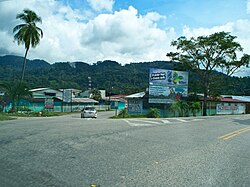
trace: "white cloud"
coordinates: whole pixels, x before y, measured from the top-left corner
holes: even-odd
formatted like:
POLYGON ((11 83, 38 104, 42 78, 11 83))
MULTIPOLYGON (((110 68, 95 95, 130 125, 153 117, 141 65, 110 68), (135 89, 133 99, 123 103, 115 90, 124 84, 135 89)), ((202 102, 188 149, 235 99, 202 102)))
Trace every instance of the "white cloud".
MULTIPOLYGON (((58 61, 83 61, 88 63, 92 63, 105 59, 115 60, 123 64, 131 62, 142 61, 167 60, 166 53, 174 50, 170 45, 171 41, 178 38, 174 28, 160 29, 156 23, 167 18, 155 12, 150 12, 145 15, 140 15, 137 10, 131 6, 127 9, 124 9, 107 14, 100 14, 90 20, 86 19, 88 12, 81 12, 54 0, 46 0, 40 1, 30 0, 26 0, 24 5, 23 0, 16 0, 14 1, 8 1, 0 2, 0 55, 7 54, 17 54, 23 57, 24 51, 24 46, 19 46, 13 42, 13 35, 12 30, 14 26, 20 23, 15 17, 17 13, 21 12, 25 8, 29 8, 33 10, 42 17, 43 21, 42 25, 37 25, 43 29, 44 37, 39 45, 35 49, 31 49, 27 57, 31 59, 38 58, 46 60, 51 63, 58 61)), ((250 54, 250 41, 249 37, 250 33, 250 20, 239 20, 227 24, 210 28, 192 28, 185 26, 182 34, 188 37, 193 36, 207 35, 220 31, 227 31, 239 37, 237 39, 244 48, 244 52, 250 54)), ((240 75, 250 75, 250 72, 244 71, 240 75)), ((106 10, 112 10, 112 8, 106 8, 106 10)))
POLYGON ((250 46, 249 48, 250 40, 249 36, 250 34, 250 30, 248 29, 250 26, 250 20, 238 20, 235 22, 231 22, 224 25, 212 27, 213 28, 191 28, 187 26, 184 27, 183 31, 183 35, 189 38, 190 37, 194 36, 195 37, 204 35, 208 35, 212 34, 216 32, 222 32, 220 31, 230 32, 231 35, 237 36, 237 38, 236 40, 241 44, 244 49, 244 52, 250 54, 250 46))
POLYGON ((95 11, 100 11, 105 10, 111 12, 113 8, 114 2, 115 4, 114 0, 87 0, 87 1, 90 5, 95 11))
MULTIPOLYGON (((156 27, 155 23, 160 17, 160 16, 156 19, 157 16, 152 16, 152 14, 148 16, 138 16, 138 13, 136 9, 132 7, 129 7, 128 10, 122 10, 113 14, 102 14, 98 16, 93 20, 91 20, 86 26, 85 33, 84 35, 88 36, 82 39, 82 44, 85 46, 89 46, 93 51, 93 56, 94 53, 102 59, 106 57, 107 58, 113 58, 116 56, 120 58, 124 57, 123 63, 129 56, 129 59, 138 60, 153 60, 161 58, 165 58, 166 48, 168 41, 168 33, 156 27), (162 53, 160 56, 160 50, 162 53)), ((173 34, 170 31, 169 34, 173 34)))
POLYGON ((247 14, 250 14, 250 0, 248 0, 247 3, 247 14))
POLYGON ((16 13, 20 13, 26 6, 33 10, 42 17, 43 21, 42 25, 38 25, 43 29, 44 37, 36 48, 29 51, 28 58, 41 58, 50 62, 61 61, 74 61, 78 60, 93 63, 97 61, 106 59, 115 60, 123 64, 133 61, 143 61, 166 60, 166 54, 170 41, 176 37, 174 29, 166 31, 159 29, 156 24, 159 20, 165 18, 157 13, 152 12, 143 16, 139 15, 137 10, 131 6, 126 10, 117 11, 112 14, 100 14, 93 19, 83 23, 82 13, 78 12, 63 4, 53 0, 48 0, 36 2, 31 0, 26 3, 25 7, 20 0, 16 3, 4 3, 4 13, 0 10, 4 23, 0 25, 0 32, 6 33, 0 36, 0 40, 5 42, 0 42, 0 49, 5 48, 10 53, 16 53, 23 56, 24 51, 24 47, 12 42, 13 40, 12 28, 19 23, 15 18, 16 13))

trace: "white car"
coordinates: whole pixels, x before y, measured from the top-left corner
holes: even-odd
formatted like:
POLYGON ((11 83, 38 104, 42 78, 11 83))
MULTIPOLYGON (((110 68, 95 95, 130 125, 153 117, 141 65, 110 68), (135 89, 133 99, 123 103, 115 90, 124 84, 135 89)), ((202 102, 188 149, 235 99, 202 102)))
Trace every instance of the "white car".
POLYGON ((86 106, 81 112, 81 118, 97 118, 97 112, 95 108, 96 107, 90 106, 86 106))

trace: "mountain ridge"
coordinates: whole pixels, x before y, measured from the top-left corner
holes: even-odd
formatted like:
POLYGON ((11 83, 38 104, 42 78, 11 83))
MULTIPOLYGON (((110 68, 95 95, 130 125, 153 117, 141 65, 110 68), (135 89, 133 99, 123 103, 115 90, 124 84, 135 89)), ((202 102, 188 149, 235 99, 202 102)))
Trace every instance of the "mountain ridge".
MULTIPOLYGON (((105 89, 109 92, 116 93, 123 93, 128 94, 143 91, 148 87, 149 68, 153 68, 170 69, 182 71, 187 70, 180 63, 172 61, 135 62, 133 63, 122 65, 115 61, 109 60, 99 61, 93 64, 87 64, 89 63, 79 61, 75 62, 56 62, 51 64, 41 59, 37 59, 31 60, 27 59, 27 65, 24 80, 30 88, 45 87, 50 87, 55 89, 62 88, 75 88, 83 90, 87 90, 89 87, 88 77, 91 77, 91 88, 105 89)), ((228 77, 218 72, 214 72, 214 78, 227 79, 229 85, 225 85, 225 81, 222 82, 223 86, 214 84, 216 83, 211 81, 211 86, 216 92, 226 94, 238 94, 243 95, 250 94, 250 77, 245 77, 241 78, 237 77, 228 77)), ((7 55, 5 56, 0 56, 0 80, 3 81, 13 83, 19 80, 21 75, 21 70, 23 62, 23 57, 11 55, 7 55)), ((191 71, 189 71, 189 88, 190 92, 202 92, 202 87, 198 75, 191 71)))

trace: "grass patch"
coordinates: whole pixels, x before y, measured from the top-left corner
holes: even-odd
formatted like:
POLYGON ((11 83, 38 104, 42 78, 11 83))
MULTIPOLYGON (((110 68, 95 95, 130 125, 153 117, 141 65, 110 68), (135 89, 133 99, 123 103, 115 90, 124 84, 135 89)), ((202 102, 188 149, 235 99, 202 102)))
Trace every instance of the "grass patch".
POLYGON ((145 114, 126 114, 128 115, 124 115, 124 118, 122 115, 112 116, 111 119, 116 119, 131 118, 147 118, 147 115, 145 114))
POLYGON ((9 116, 9 115, 4 113, 0 113, 0 121, 11 120, 16 119, 13 117, 9 116))
POLYGON ((52 112, 46 111, 43 111, 39 112, 19 112, 6 114, 6 115, 16 117, 45 117, 60 116, 70 114, 72 114, 72 112, 52 112))

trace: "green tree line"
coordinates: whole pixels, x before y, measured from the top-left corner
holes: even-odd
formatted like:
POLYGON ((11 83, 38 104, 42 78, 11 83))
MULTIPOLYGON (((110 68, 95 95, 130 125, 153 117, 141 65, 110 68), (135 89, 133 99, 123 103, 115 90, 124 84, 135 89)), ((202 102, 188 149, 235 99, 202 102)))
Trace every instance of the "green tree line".
MULTIPOLYGON (((83 90, 87 90, 89 86, 88 77, 91 77, 92 81, 92 88, 105 89, 113 94, 120 94, 118 93, 128 94, 143 91, 148 87, 149 68, 157 68, 181 70, 185 71, 185 70, 189 71, 189 92, 202 93, 202 84, 197 73, 186 69, 182 64, 176 62, 166 61, 142 62, 133 63, 122 65, 117 62, 107 60, 98 62, 92 65, 82 62, 76 62, 72 63, 66 62, 59 62, 52 64, 50 64, 42 60, 27 60, 27 66, 24 81, 29 88, 48 87, 56 89, 65 88, 75 88, 83 90)), ((209 91, 212 95, 226 94, 243 95, 250 95, 250 77, 234 77, 223 74, 216 71, 211 71, 211 79, 209 91)), ((5 82, 12 83, 16 83, 20 78, 22 66, 23 58, 16 56, 4 56, 0 58, 0 79, 5 82)))

